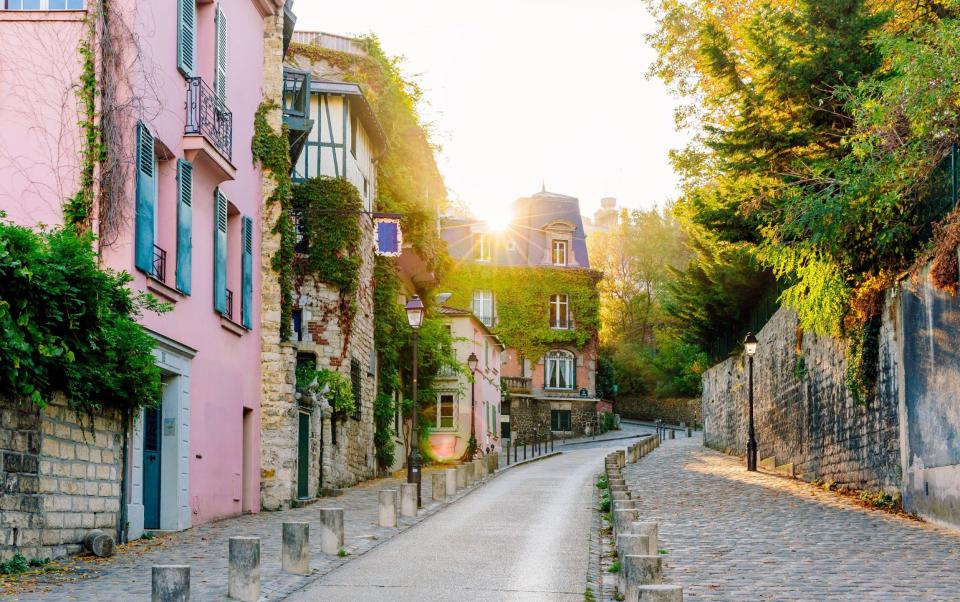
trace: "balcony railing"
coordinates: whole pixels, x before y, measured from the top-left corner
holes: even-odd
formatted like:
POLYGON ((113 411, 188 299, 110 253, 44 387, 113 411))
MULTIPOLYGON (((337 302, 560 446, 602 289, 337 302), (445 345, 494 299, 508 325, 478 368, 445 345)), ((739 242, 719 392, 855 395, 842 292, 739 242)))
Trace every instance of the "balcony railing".
POLYGON ((154 244, 153 257, 153 265, 152 276, 159 281, 165 283, 166 265, 166 258, 167 254, 165 250, 154 244))
POLYGON ((532 390, 532 378, 526 377, 510 377, 502 376, 501 381, 506 387, 507 391, 510 393, 522 393, 529 394, 532 390))
POLYGON ((233 310, 233 293, 230 289, 226 289, 226 297, 225 310, 223 316, 229 320, 233 321, 234 317, 233 310))
POLYGON ((207 138, 228 160, 232 160, 232 114, 206 83, 199 77, 188 78, 185 134, 200 134, 207 138))

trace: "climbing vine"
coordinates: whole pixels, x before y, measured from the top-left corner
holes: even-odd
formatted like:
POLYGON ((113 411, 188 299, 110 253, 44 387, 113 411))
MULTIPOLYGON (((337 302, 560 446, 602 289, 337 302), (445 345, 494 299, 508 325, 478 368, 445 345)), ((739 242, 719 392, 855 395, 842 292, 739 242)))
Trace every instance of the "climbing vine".
POLYGON ((291 168, 287 128, 284 124, 278 134, 267 122, 267 115, 278 108, 274 101, 262 101, 254 117, 254 134, 252 142, 252 151, 254 160, 260 162, 274 183, 274 189, 267 201, 268 207, 278 203, 280 209, 272 230, 275 235, 279 235, 280 245, 271 259, 271 267, 278 275, 281 299, 280 332, 280 341, 287 341, 291 338, 295 245, 295 236, 292 219, 292 197, 291 168))
POLYGON ((581 347, 595 336, 600 326, 599 301, 596 285, 602 274, 592 270, 519 267, 498 267, 464 264, 448 275, 441 288, 445 292, 454 293, 449 303, 454 306, 470 308, 475 290, 488 290, 493 292, 495 298, 503 301, 496 303, 496 323, 493 330, 503 338, 505 343, 530 359, 539 358, 552 347, 566 345, 581 347), (550 297, 555 294, 567 294, 574 327, 570 329, 551 329, 549 319, 550 297))

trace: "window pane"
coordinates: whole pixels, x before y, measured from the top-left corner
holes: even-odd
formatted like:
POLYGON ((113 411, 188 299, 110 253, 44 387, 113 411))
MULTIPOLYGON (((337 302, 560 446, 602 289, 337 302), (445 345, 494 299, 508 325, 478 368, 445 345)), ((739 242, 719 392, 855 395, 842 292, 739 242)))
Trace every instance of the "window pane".
POLYGON ((51 10, 61 10, 66 9, 66 0, 48 0, 48 8, 51 10))
POLYGON ((454 400, 452 395, 441 395, 438 411, 438 424, 439 428, 454 428, 454 400))
POLYGON ((80 10, 84 8, 84 0, 68 0, 67 4, 67 8, 73 10, 80 10))

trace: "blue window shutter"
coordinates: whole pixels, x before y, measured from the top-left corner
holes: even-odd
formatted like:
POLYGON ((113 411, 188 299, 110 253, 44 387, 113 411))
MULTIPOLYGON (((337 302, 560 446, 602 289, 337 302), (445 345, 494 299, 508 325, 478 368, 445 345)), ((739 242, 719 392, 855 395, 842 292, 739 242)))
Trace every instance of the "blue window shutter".
POLYGON ((195 0, 178 0, 178 67, 185 76, 193 76, 195 68, 195 46, 196 24, 196 11, 195 0))
POLYGON ((177 162, 178 197, 177 220, 176 286, 179 291, 187 295, 191 294, 192 228, 192 164, 181 159, 177 162))
POLYGON ((242 256, 242 281, 241 285, 242 303, 242 325, 248 329, 252 329, 252 307, 253 285, 253 223, 251 217, 245 216, 242 219, 242 243, 243 247, 242 256))
POLYGON ((218 188, 214 190, 215 204, 214 239, 214 309, 221 313, 226 313, 227 267, 227 199, 218 188))
POLYGON ((217 99, 225 106, 227 98, 226 94, 227 90, 227 21, 220 4, 217 4, 215 23, 216 31, 215 74, 214 85, 214 91, 217 99))
POLYGON ((138 122, 137 129, 137 138, 136 161, 137 165, 136 184, 135 237, 135 267, 149 274, 153 274, 154 232, 154 222, 156 197, 155 176, 154 138, 144 124, 138 122))

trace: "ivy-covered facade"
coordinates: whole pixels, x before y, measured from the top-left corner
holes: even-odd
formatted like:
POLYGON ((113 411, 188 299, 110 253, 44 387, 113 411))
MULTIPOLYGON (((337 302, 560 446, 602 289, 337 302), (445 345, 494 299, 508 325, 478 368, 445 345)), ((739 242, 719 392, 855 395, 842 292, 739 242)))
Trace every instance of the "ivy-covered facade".
POLYGON ((597 382, 597 335, 599 328, 599 301, 597 287, 601 274, 591 269, 578 199, 544 190, 514 202, 511 222, 501 232, 475 220, 447 219, 443 226, 443 235, 456 266, 441 283, 440 291, 452 293, 449 303, 469 307, 506 345, 501 372, 502 385, 509 398, 503 409, 503 433, 506 438, 521 439, 552 432, 555 436, 574 436, 596 427, 597 382))

